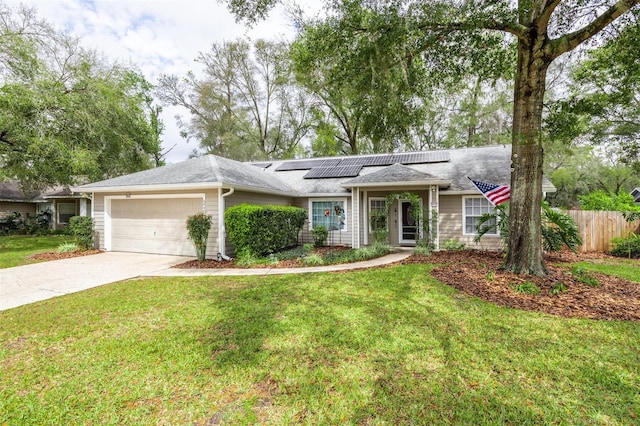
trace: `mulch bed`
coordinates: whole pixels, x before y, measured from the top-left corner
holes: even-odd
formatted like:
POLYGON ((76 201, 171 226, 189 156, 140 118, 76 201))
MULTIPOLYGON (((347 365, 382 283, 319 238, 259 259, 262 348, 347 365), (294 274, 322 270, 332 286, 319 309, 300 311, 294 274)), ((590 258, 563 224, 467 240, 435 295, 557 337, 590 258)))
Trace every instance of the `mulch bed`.
POLYGON ((76 257, 92 255, 104 252, 100 250, 88 250, 86 251, 77 251, 65 253, 50 252, 40 253, 35 254, 29 257, 32 259, 43 261, 50 261, 55 260, 72 258, 76 257))
POLYGON ((432 269, 432 275, 439 280, 471 296, 506 307, 543 312, 560 316, 612 320, 640 321, 640 284, 623 279, 594 272, 588 274, 600 281, 600 286, 593 287, 578 281, 570 272, 571 268, 569 263, 584 260, 595 261, 607 259, 617 259, 604 254, 590 253, 576 255, 570 252, 551 255, 545 258, 549 274, 543 277, 517 275, 500 269, 503 262, 502 253, 466 250, 458 252, 438 252, 426 257, 414 255, 401 263, 435 263, 440 265, 432 269), (513 288, 526 282, 534 284, 541 290, 537 295, 518 292, 513 288), (567 288, 564 292, 554 295, 551 290, 561 282, 567 288))

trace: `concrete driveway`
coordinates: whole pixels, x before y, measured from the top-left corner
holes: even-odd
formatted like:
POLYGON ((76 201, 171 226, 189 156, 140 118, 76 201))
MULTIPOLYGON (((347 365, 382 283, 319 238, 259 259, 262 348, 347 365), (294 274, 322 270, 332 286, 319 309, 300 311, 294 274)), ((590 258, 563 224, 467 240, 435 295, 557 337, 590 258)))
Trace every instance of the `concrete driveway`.
POLYGON ((115 252, 107 252, 99 254, 47 262, 4 269, 0 269, 0 310, 3 310, 106 284, 146 275, 150 275, 191 259, 188 257, 115 252))

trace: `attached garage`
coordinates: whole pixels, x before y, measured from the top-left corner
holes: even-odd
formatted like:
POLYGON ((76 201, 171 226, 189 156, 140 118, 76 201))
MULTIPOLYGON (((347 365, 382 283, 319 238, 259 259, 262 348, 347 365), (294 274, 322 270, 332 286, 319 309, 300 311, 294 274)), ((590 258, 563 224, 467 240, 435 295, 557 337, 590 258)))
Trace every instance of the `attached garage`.
POLYGON ((204 194, 181 194, 179 195, 164 195, 160 198, 149 196, 141 196, 137 198, 109 197, 105 200, 107 215, 105 222, 105 245, 107 250, 118 251, 191 256, 195 256, 195 250, 192 243, 188 238, 186 227, 187 217, 203 211, 204 194))

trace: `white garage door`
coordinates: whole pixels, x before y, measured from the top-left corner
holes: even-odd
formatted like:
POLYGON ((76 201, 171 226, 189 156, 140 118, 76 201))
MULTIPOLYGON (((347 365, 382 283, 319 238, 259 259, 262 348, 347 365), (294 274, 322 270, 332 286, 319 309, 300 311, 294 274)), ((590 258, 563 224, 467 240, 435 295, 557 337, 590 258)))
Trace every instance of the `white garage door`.
POLYGON ((119 251, 179 255, 195 256, 195 250, 186 230, 186 221, 188 216, 203 211, 203 198, 178 198, 176 199, 115 199, 111 201, 111 250, 119 251))

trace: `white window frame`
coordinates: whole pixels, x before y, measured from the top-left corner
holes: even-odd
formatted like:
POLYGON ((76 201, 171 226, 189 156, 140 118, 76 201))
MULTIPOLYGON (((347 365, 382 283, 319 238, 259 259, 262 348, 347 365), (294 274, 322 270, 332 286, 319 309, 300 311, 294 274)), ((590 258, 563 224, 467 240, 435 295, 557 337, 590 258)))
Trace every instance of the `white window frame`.
MULTIPOLYGON (((495 206, 484 197, 482 196, 463 196, 462 199, 462 227, 463 235, 475 236, 479 234, 474 229, 474 233, 467 233, 467 218, 468 218, 466 209, 467 205, 467 200, 474 200, 478 199, 483 200, 489 208, 489 210, 481 213, 481 215, 477 216, 468 216, 471 217, 475 217, 479 218, 483 213, 490 213, 495 210, 495 206)), ((490 231, 484 235, 491 236, 498 236, 498 231, 497 228, 495 232, 490 231)), ((483 208, 486 206, 480 206, 483 208)))
MULTIPOLYGON (((372 201, 382 201, 384 205, 383 209, 387 210, 386 209, 386 198, 384 197, 369 197, 368 202, 368 214, 370 214, 374 209, 371 204, 372 204, 372 201)), ((370 217, 366 217, 369 223, 369 233, 373 233, 372 225, 370 217)), ((386 229, 388 232, 389 228, 389 219, 387 216, 386 225, 386 229)))
POLYGON ((78 207, 76 202, 68 202, 64 201, 66 202, 58 202, 56 206, 57 219, 57 223, 63 225, 61 224, 67 225, 69 224, 69 220, 62 222, 60 218, 61 208, 62 205, 68 205, 73 206, 74 212, 70 217, 69 215, 69 219, 74 216, 78 216, 78 207))
MULTIPOLYGON (((344 207, 344 227, 338 231, 343 232, 348 232, 348 219, 347 221, 348 213, 348 209, 347 198, 337 197, 339 198, 310 198, 308 205, 308 214, 309 230, 313 230, 313 202, 329 202, 331 203, 342 202, 344 207)), ((333 215, 333 204, 331 208, 331 212, 333 215)))

